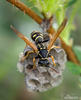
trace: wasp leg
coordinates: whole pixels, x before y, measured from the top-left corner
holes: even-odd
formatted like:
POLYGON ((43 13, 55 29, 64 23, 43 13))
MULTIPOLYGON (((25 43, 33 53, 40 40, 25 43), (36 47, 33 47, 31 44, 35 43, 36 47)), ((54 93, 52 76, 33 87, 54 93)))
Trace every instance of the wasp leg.
POLYGON ((56 65, 54 59, 54 58, 55 57, 51 56, 52 61, 54 65, 55 67, 56 65))
POLYGON ((61 47, 53 45, 51 48, 51 49, 54 48, 61 48, 61 47))
POLYGON ((33 65, 34 63, 33 68, 33 70, 36 69, 36 62, 35 64, 36 60, 34 56, 33 61, 33 65))
POLYGON ((16 33, 16 35, 22 39, 23 40, 24 40, 27 45, 29 45, 36 53, 38 51, 36 46, 30 41, 29 41, 27 37, 26 37, 21 33, 17 31, 19 30, 16 30, 12 25, 10 26, 12 30, 16 33))
POLYGON ((51 67, 51 69, 57 73, 59 73, 57 70, 51 67))
POLYGON ((23 62, 29 55, 30 54, 35 52, 33 51, 28 51, 27 55, 23 57, 22 56, 21 62, 23 62))

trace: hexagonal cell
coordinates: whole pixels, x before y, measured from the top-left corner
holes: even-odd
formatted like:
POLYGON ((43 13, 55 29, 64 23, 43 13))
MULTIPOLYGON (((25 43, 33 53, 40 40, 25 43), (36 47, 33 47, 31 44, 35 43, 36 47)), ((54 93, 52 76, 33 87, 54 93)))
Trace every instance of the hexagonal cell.
MULTIPOLYGON (((25 55, 25 53, 31 50, 33 50, 29 47, 30 46, 26 47, 23 53, 21 53, 21 55, 19 57, 19 61, 17 66, 18 66, 19 71, 24 73, 25 77, 26 86, 29 90, 36 91, 41 91, 39 92, 45 91, 49 89, 57 86, 61 84, 63 78, 62 77, 62 73, 64 70, 66 61, 66 57, 67 57, 64 50, 61 48, 57 48, 59 49, 54 48, 50 50, 50 53, 54 58, 56 65, 55 67, 53 64, 51 58, 49 58, 49 63, 50 61, 49 67, 41 66, 38 64, 39 59, 36 59, 36 69, 34 70, 32 70, 33 64, 33 57, 34 57, 38 54, 34 53, 30 54, 23 62, 21 62, 21 58, 25 55)), ((45 45, 47 45, 46 43, 45 45)))

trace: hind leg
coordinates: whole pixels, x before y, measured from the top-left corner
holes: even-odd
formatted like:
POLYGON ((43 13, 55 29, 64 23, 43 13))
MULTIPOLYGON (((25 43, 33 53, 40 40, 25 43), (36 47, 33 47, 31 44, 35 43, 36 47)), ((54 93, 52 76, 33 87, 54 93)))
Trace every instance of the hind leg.
POLYGON ((52 61, 54 65, 55 67, 56 65, 54 59, 54 58, 55 57, 51 56, 52 61))
POLYGON ((36 69, 36 60, 34 56, 33 61, 33 69, 32 70, 36 69))

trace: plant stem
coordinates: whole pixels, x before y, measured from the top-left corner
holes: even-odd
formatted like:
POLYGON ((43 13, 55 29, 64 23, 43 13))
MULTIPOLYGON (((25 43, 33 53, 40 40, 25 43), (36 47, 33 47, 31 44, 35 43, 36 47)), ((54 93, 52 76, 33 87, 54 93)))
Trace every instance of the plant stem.
POLYGON ((33 19, 39 24, 41 24, 42 20, 36 13, 29 8, 23 3, 18 0, 6 0, 18 8, 22 11, 27 14, 31 17, 33 18, 31 19, 33 19))
POLYGON ((68 45, 60 38, 62 47, 65 51, 67 55, 68 59, 69 60, 75 63, 76 64, 80 65, 80 63, 76 56, 72 50, 72 48, 68 45))
MULTIPOLYGON (((39 16, 33 11, 25 5, 25 4, 18 0, 6 0, 9 2, 13 5, 15 6, 28 15, 39 24, 41 24, 43 20, 41 20, 43 19, 39 16)), ((49 32, 51 34, 53 34, 55 31, 52 26, 46 31, 49 32)))
MULTIPOLYGON (((40 16, 39 16, 33 11, 29 8, 23 3, 18 0, 6 0, 15 6, 28 15, 39 24, 41 24, 43 20, 40 16)), ((68 59, 76 64, 79 64, 79 62, 74 53, 72 50, 73 49, 69 46, 60 38, 61 40, 62 47, 63 47, 67 54, 68 59)), ((52 34, 56 33, 53 27, 52 26, 46 31, 49 33, 52 35, 52 34)))

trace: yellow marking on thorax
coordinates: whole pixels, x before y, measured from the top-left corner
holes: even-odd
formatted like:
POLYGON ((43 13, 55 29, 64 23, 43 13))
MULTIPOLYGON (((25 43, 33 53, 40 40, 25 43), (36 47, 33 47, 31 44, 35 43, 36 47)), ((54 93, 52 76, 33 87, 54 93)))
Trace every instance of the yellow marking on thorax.
POLYGON ((40 49, 43 49, 40 45, 39 43, 38 45, 40 49))
POLYGON ((39 48, 42 49, 44 48, 39 48))
POLYGON ((39 53, 39 54, 41 57, 43 56, 39 53))
POLYGON ((40 47, 40 44, 37 45, 40 47))

